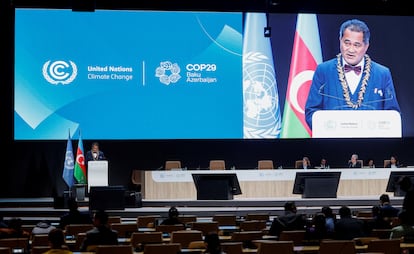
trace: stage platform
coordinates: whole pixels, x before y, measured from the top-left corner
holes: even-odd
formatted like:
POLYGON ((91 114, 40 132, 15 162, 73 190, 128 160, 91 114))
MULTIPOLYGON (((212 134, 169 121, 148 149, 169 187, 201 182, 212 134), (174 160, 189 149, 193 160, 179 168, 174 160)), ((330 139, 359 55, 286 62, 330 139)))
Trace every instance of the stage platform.
MULTIPOLYGON (((182 215, 195 215, 198 217, 211 217, 216 214, 233 214, 241 218, 251 213, 266 213, 273 217, 283 214, 283 207, 285 202, 293 200, 296 204, 300 213, 304 213, 310 216, 320 211, 323 206, 330 206, 336 212, 341 206, 346 205, 350 207, 352 211, 370 210, 374 205, 378 205, 379 201, 379 196, 365 196, 357 197, 353 196, 351 197, 325 198, 285 198, 281 199, 259 198, 238 198, 236 197, 232 200, 185 200, 181 199, 171 200, 158 200, 143 199, 141 207, 135 207, 128 205, 124 209, 114 210, 107 210, 110 215, 117 216, 121 216, 123 221, 135 221, 137 216, 154 214, 166 217, 171 206, 176 206, 182 215)), ((7 219, 14 217, 21 217, 25 224, 34 224, 40 220, 47 219, 53 222, 57 222, 62 214, 69 210, 66 208, 57 208, 53 198, 49 197, 43 198, 6 198, 0 199, 0 213, 7 219)), ((391 196, 391 202, 396 208, 401 208, 403 197, 395 197, 391 196)), ((89 200, 87 196, 83 201, 79 201, 80 210, 89 211, 89 200)))
MULTIPOLYGON (((371 210, 374 205, 378 205, 380 195, 386 193, 390 196, 391 204, 400 209, 403 201, 403 196, 395 196, 390 192, 386 192, 390 177, 391 172, 400 170, 396 169, 375 168, 371 169, 364 168, 358 169, 305 170, 202 170, 140 171, 141 193, 128 191, 116 197, 112 194, 118 193, 119 186, 108 186, 116 188, 100 194, 102 199, 98 202, 94 199, 95 203, 106 202, 110 199, 117 201, 125 199, 124 209, 107 210, 110 215, 119 216, 126 221, 135 221, 138 215, 159 215, 166 218, 170 206, 176 206, 181 215, 195 215, 199 217, 211 217, 216 214, 233 214, 241 218, 251 213, 267 213, 272 217, 283 214, 284 204, 288 201, 295 201, 299 212, 311 216, 320 211, 323 206, 330 206, 336 213, 341 206, 349 206, 353 212, 364 210, 371 210), (225 174, 237 175, 241 191, 238 195, 232 195, 232 198, 216 200, 199 200, 193 177, 193 173, 218 176, 225 174), (337 184, 337 194, 335 198, 311 198, 293 193, 296 182, 296 176, 298 172, 311 172, 319 178, 329 172, 341 172, 340 180, 337 184)), ((19 217, 28 222, 35 222, 45 219, 56 221, 68 210, 64 205, 64 198, 43 197, 45 198, 6 198, 0 199, 0 212, 6 218, 19 217)), ((86 190, 78 201, 81 210, 89 210, 90 204, 88 194, 86 190)), ((323 190, 327 188, 327 184, 314 187, 323 190)), ((404 170, 407 174, 413 170, 404 170)), ((76 197, 79 198, 78 193, 76 188, 76 197)), ((211 184, 212 188, 217 185, 211 184)))

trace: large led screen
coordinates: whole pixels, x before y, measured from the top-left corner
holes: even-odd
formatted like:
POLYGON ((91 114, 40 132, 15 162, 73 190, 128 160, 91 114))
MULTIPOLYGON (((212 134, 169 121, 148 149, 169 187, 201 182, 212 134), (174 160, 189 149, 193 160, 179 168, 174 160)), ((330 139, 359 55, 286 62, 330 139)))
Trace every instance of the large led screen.
POLYGON ((241 13, 148 12, 120 11, 74 12, 70 10, 51 10, 17 9, 15 20, 15 139, 65 139, 69 128, 74 135, 80 130, 83 138, 100 139, 147 139, 242 138, 242 30, 241 13))
POLYGON ((55 140, 66 139, 69 131, 74 137, 82 133, 84 139, 256 139, 334 137, 402 137, 414 136, 412 120, 414 102, 410 101, 410 86, 413 82, 409 68, 413 54, 409 49, 414 42, 413 35, 403 28, 414 24, 414 17, 329 15, 325 14, 270 14, 267 18, 264 13, 218 12, 202 12, 99 10, 92 12, 75 12, 67 10, 16 8, 15 13, 15 79, 14 140, 55 140), (371 38, 368 53, 373 60, 387 66, 391 72, 400 109, 396 114, 389 114, 391 110, 374 112, 362 110, 320 111, 316 115, 322 115, 322 120, 310 127, 305 118, 305 107, 316 65, 334 57, 339 53, 339 25, 349 18, 358 18, 365 21, 371 30, 371 38))

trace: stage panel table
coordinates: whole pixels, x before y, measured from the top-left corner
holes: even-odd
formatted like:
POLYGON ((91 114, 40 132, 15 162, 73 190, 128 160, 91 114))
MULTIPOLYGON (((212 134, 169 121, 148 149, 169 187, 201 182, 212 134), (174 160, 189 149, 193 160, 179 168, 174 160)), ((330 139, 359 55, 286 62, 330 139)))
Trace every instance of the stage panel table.
MULTIPOLYGON (((184 199, 197 200, 197 194, 191 173, 206 173, 211 174, 236 173, 241 187, 242 194, 234 197, 235 199, 246 198, 272 198, 295 197, 300 197, 300 195, 292 193, 296 172, 306 172, 310 171, 315 172, 326 172, 327 170, 314 169, 310 170, 281 169, 267 170, 260 170, 256 169, 248 170, 239 170, 171 170, 144 171, 144 198, 157 200, 170 199, 184 199)), ((391 171, 412 171, 404 168, 391 169, 389 168, 364 168, 356 169, 344 168, 342 169, 328 169, 331 171, 341 171, 341 176, 337 193, 337 197, 344 196, 379 196, 385 192, 389 176, 391 171)), ((388 193, 391 197, 394 194, 388 193)))

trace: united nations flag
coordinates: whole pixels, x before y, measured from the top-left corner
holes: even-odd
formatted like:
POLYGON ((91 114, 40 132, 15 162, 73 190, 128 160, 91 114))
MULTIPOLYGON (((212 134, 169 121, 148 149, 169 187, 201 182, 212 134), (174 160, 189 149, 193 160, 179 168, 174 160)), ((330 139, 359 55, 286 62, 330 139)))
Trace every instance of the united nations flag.
POLYGON ((271 46, 270 38, 264 36, 264 28, 267 27, 266 13, 246 13, 244 33, 243 52, 243 133, 244 138, 278 138, 281 130, 281 118, 278 93, 271 46))

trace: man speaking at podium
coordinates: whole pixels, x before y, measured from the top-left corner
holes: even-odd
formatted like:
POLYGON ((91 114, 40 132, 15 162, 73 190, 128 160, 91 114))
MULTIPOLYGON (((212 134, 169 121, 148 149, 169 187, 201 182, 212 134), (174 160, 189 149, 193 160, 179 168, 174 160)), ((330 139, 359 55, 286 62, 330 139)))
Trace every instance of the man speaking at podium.
POLYGON ((91 150, 87 151, 86 156, 86 160, 87 162, 92 161, 106 160, 105 156, 103 152, 99 150, 99 143, 97 142, 93 142, 91 146, 91 150))
POLYGON ((400 108, 396 96, 392 78, 389 68, 373 61, 366 53, 369 46, 370 32, 368 26, 362 21, 354 19, 343 22, 339 30, 340 53, 334 58, 318 65, 315 71, 309 93, 305 108, 305 115, 307 123, 312 130, 312 117, 314 113, 319 110, 395 110, 400 112, 400 108))
POLYGON ((87 151, 85 158, 86 160, 88 171, 88 191, 91 186, 109 186, 108 162, 103 152, 99 150, 99 142, 93 142, 91 146, 91 150, 87 151))

